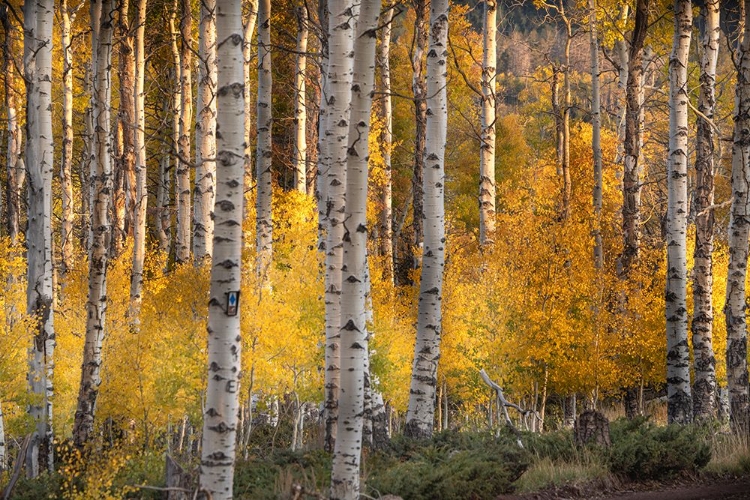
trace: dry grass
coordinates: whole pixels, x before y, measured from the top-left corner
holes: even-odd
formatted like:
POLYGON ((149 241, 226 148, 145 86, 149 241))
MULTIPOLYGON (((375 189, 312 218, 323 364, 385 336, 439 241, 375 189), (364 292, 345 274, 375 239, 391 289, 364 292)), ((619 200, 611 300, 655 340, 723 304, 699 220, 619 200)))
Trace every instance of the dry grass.
POLYGON ((750 474, 750 443, 747 436, 743 436, 731 433, 717 433, 711 438, 712 458, 705 470, 708 474, 727 475, 745 475, 750 474))
POLYGON ((606 479, 610 476, 606 463, 592 454, 585 454, 570 462, 554 461, 548 458, 540 458, 534 462, 515 484, 516 490, 520 493, 534 492, 548 488, 583 484, 606 479))

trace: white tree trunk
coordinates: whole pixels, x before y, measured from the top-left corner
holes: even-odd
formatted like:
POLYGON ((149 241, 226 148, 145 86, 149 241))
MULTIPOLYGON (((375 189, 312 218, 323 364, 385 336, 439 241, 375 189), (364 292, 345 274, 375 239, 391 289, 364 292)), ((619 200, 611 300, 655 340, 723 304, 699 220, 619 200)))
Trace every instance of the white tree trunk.
POLYGON ((196 126, 196 140, 197 144, 194 197, 193 202, 193 253, 196 263, 212 255, 213 225, 211 214, 214 204, 216 159, 216 81, 217 76, 216 55, 216 29, 215 0, 201 0, 201 10, 199 40, 199 53, 198 108, 199 120, 196 126))
POLYGON ((241 277, 243 183, 244 165, 244 113, 243 32, 240 3, 229 0, 217 0, 216 7, 218 61, 217 154, 217 167, 214 244, 212 260, 208 328, 208 383, 204 415, 200 477, 200 486, 208 492, 213 500, 232 499, 234 465, 239 406, 239 384, 241 371, 240 304, 236 303, 237 311, 232 316, 228 302, 232 292, 236 292, 238 302, 241 277))
POLYGON ((325 319, 326 339, 325 404, 326 423, 324 448, 332 451, 336 436, 340 379, 340 349, 341 299, 345 205, 346 172, 353 64, 353 51, 356 26, 352 18, 353 4, 351 0, 330 0, 329 5, 329 64, 327 72, 328 78, 328 100, 325 137, 325 149, 328 162, 325 191, 327 196, 326 207, 328 225, 326 233, 325 319))
POLYGON ((27 288, 27 313, 38 320, 30 360, 29 382, 32 393, 38 398, 38 402, 30 404, 29 411, 36 425, 30 446, 31 466, 27 471, 33 478, 43 469, 53 470, 52 427, 52 411, 55 335, 53 323, 53 277, 51 211, 54 147, 52 131, 52 57, 54 0, 26 1, 24 10, 25 50, 26 77, 28 85, 26 165, 29 172, 27 250, 28 275, 27 288))
MULTIPOLYGON (((252 131, 254 119, 253 112, 253 106, 255 102, 250 91, 252 68, 252 41, 257 19, 258 5, 258 0, 250 0, 247 2, 249 11, 244 27, 243 59, 245 92, 244 99, 244 124, 245 156, 244 165, 245 173, 244 177, 245 187, 245 191, 249 192, 251 188, 252 174, 252 131)), ((243 221, 246 216, 245 203, 243 198, 243 221)))
POLYGON ((592 106, 591 110, 592 130, 592 149, 594 172, 593 204, 595 213, 594 230, 594 259, 596 268, 600 270, 603 266, 603 247, 601 229, 602 194, 603 184, 602 156, 601 141, 601 111, 600 88, 599 47, 598 31, 596 15, 596 0, 588 0, 590 31, 590 44, 592 91, 592 106))
POLYGON ((295 112, 294 116, 295 134, 294 160, 295 164, 294 177, 295 189, 300 192, 306 194, 307 190, 307 137, 306 77, 308 32, 308 25, 309 19, 307 5, 300 5, 296 9, 298 28, 296 50, 295 87, 295 112))
POLYGON ((668 204, 666 237, 667 245, 666 317, 667 339, 667 371, 668 419, 670 423, 689 423, 692 419, 692 404, 690 378, 690 356, 687 335, 688 325, 687 302, 687 273, 686 242, 688 206, 687 190, 688 114, 687 68, 692 26, 692 6, 690 0, 676 0, 673 49, 669 62, 670 90, 670 121, 668 172, 668 204))
POLYGON ((435 395, 437 383, 437 369, 442 328, 442 292, 445 246, 444 189, 444 171, 447 119, 446 70, 449 0, 432 0, 430 16, 430 46, 427 65, 427 110, 428 119, 426 135, 424 190, 425 247, 421 277, 416 340, 405 434, 412 437, 422 438, 432 436, 435 407, 435 395))
POLYGON ((6 450, 5 439, 6 439, 5 434, 4 417, 2 407, 2 403, 0 400, 0 472, 4 471, 7 466, 6 450))
POLYGON ((179 158, 177 162, 176 177, 176 197, 177 219, 176 226, 175 261, 182 264, 190 259, 191 245, 191 193, 190 170, 192 118, 192 19, 191 2, 187 0, 181 0, 181 13, 180 32, 181 40, 180 63, 180 102, 178 149, 179 158))
POLYGON ((393 284, 394 276, 393 247, 392 174, 391 154, 393 138, 392 131, 392 111, 390 61, 390 48, 392 33, 393 7, 388 7, 383 14, 381 22, 382 26, 379 59, 381 82, 383 130, 381 138, 381 144, 384 167, 384 181, 382 197, 382 203, 383 209, 380 215, 380 231, 381 253, 385 258, 385 266, 386 280, 393 284))
POLYGON ((61 40, 63 59, 63 99, 62 122, 62 148, 60 174, 62 209, 60 248, 61 260, 60 272, 64 276, 73 266, 73 241, 74 213, 72 172, 73 150, 73 56, 71 46, 71 24, 75 20, 77 8, 71 11, 67 0, 62 0, 61 6, 62 28, 61 40))
POLYGON ((94 436, 94 421, 100 381, 100 371, 107 304, 107 280, 108 254, 111 237, 111 223, 109 215, 111 204, 112 182, 110 117, 112 30, 113 0, 91 1, 93 95, 92 104, 95 131, 92 151, 91 172, 92 187, 91 216, 91 243, 89 253, 89 269, 86 332, 84 344, 81 380, 73 430, 75 446, 82 447, 94 436))
POLYGON ((693 297, 694 309, 692 328, 694 356, 693 415, 695 420, 705 420, 714 418, 716 393, 715 359, 712 340, 714 313, 712 304, 713 286, 713 250, 714 212, 710 208, 714 202, 714 137, 713 121, 716 102, 716 69, 719 49, 720 29, 719 0, 708 0, 701 8, 703 20, 700 89, 698 108, 705 117, 697 116, 696 157, 695 161, 696 181, 695 208, 697 214, 695 220, 696 229, 694 253, 693 297))
POLYGON ((341 378, 339 396, 339 411, 332 470, 331 499, 359 499, 360 487, 360 466, 367 371, 368 341, 366 320, 367 242, 367 205, 370 120, 374 87, 377 29, 381 0, 364 0, 360 3, 355 42, 351 95, 351 110, 348 135, 348 156, 346 168, 346 202, 344 216, 343 260, 341 290, 340 357, 341 378))
POLYGON ((169 206, 171 189, 171 167, 169 141, 173 138, 173 134, 169 131, 169 127, 165 126, 172 115, 170 108, 170 99, 165 96, 162 106, 162 124, 165 129, 162 134, 162 139, 163 143, 160 152, 159 169, 156 202, 155 227, 159 244, 159 249, 163 252, 168 253, 171 245, 171 215, 169 206))
POLYGON ((318 218, 318 250, 325 252, 326 246, 328 223, 327 191, 328 175, 330 164, 330 157, 327 146, 329 139, 327 135, 330 129, 328 122, 328 99, 330 91, 328 83, 329 79, 327 74, 329 66, 329 23, 328 0, 319 0, 318 16, 321 29, 320 42, 321 46, 320 67, 320 97, 318 113, 318 135, 317 166, 315 188, 315 196, 317 204, 318 218))
POLYGON ((495 196, 496 191, 495 178, 495 155, 496 89, 497 73, 496 69, 497 53, 497 4, 495 0, 484 0, 484 9, 483 52, 481 86, 482 96, 480 160, 479 199, 480 217, 480 246, 492 243, 495 230, 495 215, 496 211, 495 196))
POLYGON ((750 18, 750 1, 744 1, 745 11, 745 29, 738 56, 738 66, 734 116, 734 130, 732 160, 732 190, 733 194, 729 230, 729 261, 725 310, 727 337, 726 364, 730 409, 730 417, 733 428, 740 433, 747 434, 750 424, 750 404, 748 398, 747 330, 746 311, 746 284, 748 253, 748 237, 750 233, 750 150, 748 134, 750 130, 750 18))
POLYGON ((145 131, 145 95, 144 91, 145 69, 145 51, 144 43, 147 0, 137 0, 137 6, 136 29, 134 43, 135 71, 134 78, 135 166, 136 184, 136 189, 133 226, 133 253, 130 294, 130 319, 135 325, 139 324, 140 312, 142 297, 144 260, 145 256, 147 204, 148 200, 145 131))
POLYGON ((272 259, 272 189, 272 89, 270 24, 271 20, 271 0, 259 0, 258 19, 258 63, 257 140, 256 180, 257 184, 256 213, 256 230, 257 272, 263 287, 270 287, 269 274, 272 259))
POLYGON ((21 187, 18 183, 21 172, 17 169, 21 156, 21 135, 16 106, 15 90, 13 86, 14 78, 13 60, 14 47, 12 35, 13 27, 8 12, 8 7, 4 3, 0 8, 0 18, 2 22, 4 34, 3 53, 3 61, 5 100, 7 112, 7 141, 6 160, 7 186, 5 203, 7 216, 6 225, 12 246, 16 245, 20 229, 21 193, 21 187))

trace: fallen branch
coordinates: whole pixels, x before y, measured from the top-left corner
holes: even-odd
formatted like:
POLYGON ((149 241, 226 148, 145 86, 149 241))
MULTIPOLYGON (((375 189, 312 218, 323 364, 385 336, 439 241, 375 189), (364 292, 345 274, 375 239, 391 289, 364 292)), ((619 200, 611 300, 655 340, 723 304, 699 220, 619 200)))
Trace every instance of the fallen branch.
POLYGON ((15 485, 18 480, 26 458, 27 451, 32 435, 28 434, 25 438, 19 451, 11 478, 3 493, 3 500, 8 500, 15 485))
POLYGON ((480 369, 480 375, 483 380, 489 387, 495 391, 497 399, 498 408, 502 408, 506 424, 516 436, 518 446, 523 449, 524 447, 521 440, 521 433, 514 425, 511 420, 508 413, 507 408, 513 408, 515 409, 524 416, 531 414, 533 415, 541 421, 541 419, 537 412, 533 410, 525 410, 516 404, 508 402, 505 398, 501 387, 496 382, 492 381, 484 369, 480 369))

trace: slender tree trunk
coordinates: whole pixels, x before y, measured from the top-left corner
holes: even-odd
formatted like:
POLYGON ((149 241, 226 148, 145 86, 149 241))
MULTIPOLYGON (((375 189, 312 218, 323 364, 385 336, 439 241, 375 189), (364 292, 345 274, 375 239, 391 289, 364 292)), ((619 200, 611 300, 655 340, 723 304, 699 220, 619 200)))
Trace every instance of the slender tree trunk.
POLYGON ((113 0, 92 0, 91 5, 93 90, 92 103, 95 130, 92 154, 91 173, 93 199, 91 203, 91 226, 92 234, 89 255, 89 272, 86 331, 83 354, 82 372, 73 431, 74 444, 81 448, 94 437, 94 421, 99 388, 103 338, 105 333, 105 316, 106 312, 108 252, 111 239, 111 222, 109 216, 112 188, 110 119, 111 71, 113 0))
POLYGON ((117 119, 118 135, 122 137, 122 144, 114 163, 115 188, 113 218, 113 251, 115 255, 120 253, 125 240, 132 229, 136 191, 135 166, 135 118, 134 113, 135 99, 134 84, 135 64, 133 48, 133 38, 131 33, 128 13, 129 9, 129 0, 120 0, 118 4, 118 23, 117 27, 119 72, 120 87, 119 92, 120 101, 117 119))
MULTIPOLYGON (((617 68, 618 76, 617 85, 619 93, 623 98, 617 100, 617 130, 618 136, 617 155, 614 163, 619 164, 624 162, 625 154, 626 121, 627 103, 627 90, 629 63, 629 56, 628 43, 623 35, 617 39, 615 46, 617 57, 617 68)), ((624 30, 629 16, 630 8, 627 4, 621 4, 617 25, 624 30)))
POLYGON ((479 196, 480 218, 480 246, 493 243, 495 228, 495 195, 496 191, 495 178, 495 157, 496 87, 497 73, 496 69, 497 53, 497 4, 495 0, 484 0, 483 54, 481 84, 482 96, 480 162, 479 196))
POLYGON ((405 432, 408 436, 422 438, 432 436, 435 405, 436 376, 442 327, 442 291, 445 247, 444 170, 447 121, 446 69, 449 0, 432 0, 430 16, 430 46, 427 65, 427 109, 428 121, 426 135, 424 192, 425 196, 425 252, 420 284, 420 295, 417 325, 417 338, 415 347, 407 419, 405 432))
POLYGON ((598 32, 596 16, 596 0, 588 0, 590 31, 590 46, 592 89, 592 106, 591 110, 592 130, 592 148, 594 172, 593 204, 595 213, 594 228, 594 261, 596 269, 602 269, 604 261, 601 227, 601 221, 603 182, 601 136, 601 112, 600 89, 599 48, 598 32))
POLYGON ((15 92, 13 85, 15 78, 13 57, 14 49, 11 34, 13 28, 8 13, 8 8, 4 3, 0 8, 0 21, 2 21, 4 34, 3 55, 3 61, 5 100, 7 112, 7 141, 6 162, 7 182, 6 199, 7 229, 12 245, 15 246, 20 232, 20 220, 22 191, 25 168, 18 168, 23 166, 21 154, 21 136, 20 125, 17 114, 15 92))
POLYGON ((626 92, 625 134, 624 157, 622 225, 624 245, 618 264, 618 271, 621 279, 627 279, 631 270, 638 261, 640 246, 640 205, 641 185, 639 177, 641 169, 640 162, 640 151, 641 147, 639 117, 641 105, 639 97, 639 89, 642 85, 641 77, 643 70, 643 48, 648 22, 649 0, 638 0, 636 7, 636 16, 628 60, 628 72, 626 92))
POLYGON ((562 70, 563 78, 563 100, 561 112, 562 151, 561 162, 561 169, 563 180, 562 203, 560 216, 561 220, 566 220, 570 214, 570 206, 572 191, 572 184, 570 168, 570 114, 572 109, 570 75, 571 70, 570 57, 571 44, 574 35, 572 29, 572 22, 567 15, 565 9, 565 1, 559 0, 559 4, 558 11, 565 27, 565 32, 566 36, 564 48, 564 58, 562 70))
POLYGON ((354 57, 351 93, 351 112, 348 135, 348 157, 346 167, 346 183, 345 232, 343 240, 343 271, 341 287, 341 313, 340 334, 341 386, 339 396, 339 414, 332 470, 331 499, 357 500, 360 496, 360 461, 362 445, 368 356, 368 339, 366 321, 367 211, 369 140, 371 110, 374 87, 377 28, 381 5, 381 0, 363 0, 360 4, 360 9, 354 46, 354 57))
POLYGON ((687 194, 688 110, 687 68, 692 26, 692 5, 690 0, 674 0, 675 17, 673 49, 669 64, 670 88, 670 130, 668 170, 667 254, 666 307, 668 422, 685 424, 692 421, 692 402, 690 380, 690 356, 687 336, 688 326, 687 303, 687 272, 686 243, 688 204, 687 194))
POLYGON ((135 206, 133 224, 133 255, 130 292, 130 308, 129 315, 132 322, 137 325, 140 321, 140 309, 142 297, 144 260, 145 256, 146 222, 148 196, 145 133, 145 95, 144 91, 145 69, 145 51, 144 43, 147 0, 137 0, 136 28, 134 43, 135 66, 134 111, 135 137, 135 165, 136 185, 135 206))
POLYGON ((415 250, 423 248, 424 234, 424 208, 423 181, 426 143, 427 99, 428 98, 425 75, 425 53, 427 48, 429 35, 427 25, 429 4, 428 0, 412 0, 415 10, 416 17, 415 21, 413 50, 411 61, 413 72, 412 86, 415 106, 415 133, 414 164, 412 180, 413 212, 413 240, 409 255, 410 264, 415 269, 421 266, 421 251, 415 250))
POLYGON ((196 264, 211 256, 213 239, 213 222, 210 217, 214 204, 216 160, 216 81, 217 76, 216 55, 216 0, 201 0, 201 9, 199 43, 198 116, 199 120, 196 126, 196 139, 197 147, 196 156, 195 185, 193 203, 193 253, 196 264))
POLYGON ((62 131, 62 147, 60 175, 62 202, 62 212, 60 250, 61 254, 60 271, 64 277, 72 267, 74 256, 73 247, 74 209, 72 171, 73 151, 73 57, 71 46, 71 25, 75 18, 77 9, 71 11, 67 0, 62 0, 60 10, 63 23, 61 41, 63 57, 63 102, 62 131))
POLYGON ((164 126, 163 137, 163 143, 160 153, 159 170, 156 201, 156 207, 155 226, 160 250, 168 254, 171 246, 171 221, 170 204, 171 182, 171 156, 168 144, 174 135, 165 124, 170 120, 173 119, 169 103, 170 99, 165 96, 162 106, 162 126, 164 126))
POLYGON ((190 243, 191 233, 191 191, 190 172, 192 115, 192 19, 191 2, 187 0, 181 0, 181 11, 180 34, 181 39, 180 64, 180 88, 181 86, 179 125, 178 150, 179 157, 177 162, 176 181, 177 226, 175 246, 175 260, 179 263, 186 263, 190 258, 191 247, 190 243))
POLYGON ((28 203, 27 260, 28 264, 27 299, 27 313, 38 320, 31 350, 29 380, 31 392, 38 399, 28 407, 36 426, 30 445, 27 473, 33 478, 42 470, 53 470, 52 425, 52 411, 55 335, 53 321, 53 278, 51 210, 54 145, 52 131, 52 57, 54 0, 28 0, 24 6, 24 23, 25 45, 24 58, 27 86, 27 129, 26 162, 29 174, 28 203))
MULTIPOLYGON (((250 90, 252 67, 252 41, 257 19, 258 7, 258 0, 250 0, 247 2, 249 11, 247 18, 243 27, 244 31, 243 56, 244 78, 245 91, 244 100, 244 121, 245 155, 244 166, 245 172, 244 177, 245 193, 250 192, 252 185, 253 171, 252 154, 252 147, 253 141, 252 132, 254 120, 253 111, 254 100, 250 90)), ((246 217, 246 201, 243 197, 243 221, 246 217)))
POLYGON ((750 406, 748 395, 747 337, 746 306, 746 279, 748 256, 748 236, 750 232, 750 149, 747 136, 750 129, 750 21, 747 17, 750 12, 750 1, 745 1, 745 28, 738 56, 737 84, 735 101, 732 161, 732 189, 733 195, 729 229, 729 261, 725 309, 727 336, 726 364, 731 424, 736 431, 746 434, 750 431, 750 406))
POLYGON ((551 104, 555 125, 556 161, 557 175, 563 176, 564 148, 563 119, 560 101, 560 68, 554 64, 552 69, 551 92, 551 104))
POLYGON ((213 500, 231 499, 236 447, 236 437, 239 408, 239 387, 241 368, 240 314, 239 294, 242 267, 242 224, 244 157, 244 116, 243 29, 240 3, 228 0, 216 0, 216 15, 218 65, 217 150, 217 167, 214 244, 212 260, 208 328, 208 383, 203 425, 200 485, 213 500), (232 315, 233 296, 236 309, 232 315))
POLYGON ((380 215, 380 239, 381 253, 385 258, 385 267, 384 271, 386 280, 392 284, 394 279, 393 244, 392 178, 391 152, 393 139, 392 130, 392 100, 390 95, 391 89, 390 58, 390 47, 392 34, 393 6, 388 6, 382 16, 381 42, 378 62, 380 66, 381 81, 383 130, 380 142, 382 149, 384 168, 384 181, 382 197, 382 203, 383 209, 380 215))
POLYGON ((320 0, 318 6, 318 18, 321 29, 320 42, 321 46, 320 77, 320 96, 317 128, 318 132, 317 170, 316 174, 315 193, 318 215, 318 250, 325 252, 326 248, 328 221, 327 191, 328 175, 331 162, 327 146, 329 141, 328 133, 330 129, 328 122, 328 101, 330 90, 328 81, 329 53, 329 23, 328 0, 320 0))
POLYGON ((307 178, 307 117, 306 94, 306 78, 308 31, 308 13, 306 4, 296 7, 298 29, 296 50, 295 87, 295 113, 294 117, 295 133, 295 149, 294 153, 295 171, 294 181, 296 190, 306 194, 307 190, 306 182, 307 178))
POLYGON ((326 424, 324 445, 326 449, 333 451, 336 438, 338 414, 341 358, 340 353, 341 307, 343 251, 344 236, 346 172, 353 64, 353 50, 356 25, 352 21, 352 0, 330 0, 329 5, 329 48, 327 126, 325 134, 326 152, 329 162, 325 190, 327 197, 326 205, 328 222, 326 247, 325 310, 326 345, 325 396, 325 414, 326 424))
POLYGON ((93 198, 93 187, 91 175, 93 156, 94 132, 94 119, 92 102, 93 90, 93 82, 92 63, 90 62, 85 64, 85 89, 86 93, 89 97, 89 102, 84 115, 83 151, 82 152, 79 173, 81 188, 81 245, 87 253, 90 251, 93 232, 91 230, 91 202, 93 198))
POLYGON ((256 177, 257 185, 256 212, 256 228, 257 272, 263 287, 270 286, 270 268, 272 261, 272 125, 272 90, 270 26, 271 20, 271 0, 260 0, 258 14, 258 91, 257 114, 257 144, 256 177))
POLYGON ((709 0, 701 7, 703 22, 702 36, 701 73, 700 78, 701 84, 698 109, 705 117, 697 116, 697 138, 695 168, 696 173, 695 180, 696 185, 695 208, 697 215, 695 221, 696 229, 694 255, 693 296, 694 310, 692 326, 694 357, 693 414, 695 420, 711 420, 715 414, 716 385, 715 360, 712 342, 713 320, 714 316, 712 304, 713 286, 713 248, 714 214, 711 208, 714 202, 714 136, 713 121, 716 102, 715 88, 720 32, 719 0, 709 0))

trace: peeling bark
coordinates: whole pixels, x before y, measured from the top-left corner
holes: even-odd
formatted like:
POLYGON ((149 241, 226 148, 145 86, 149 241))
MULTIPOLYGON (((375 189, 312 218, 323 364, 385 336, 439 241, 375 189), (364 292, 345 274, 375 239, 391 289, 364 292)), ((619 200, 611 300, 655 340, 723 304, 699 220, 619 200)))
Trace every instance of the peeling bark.
POLYGON ((269 273, 272 260, 272 238, 273 234, 272 211, 272 127, 273 123, 272 108, 271 40, 270 34, 271 12, 271 0, 260 0, 258 12, 258 75, 257 130, 256 189, 256 236, 257 272, 262 288, 270 287, 270 277, 269 273))

